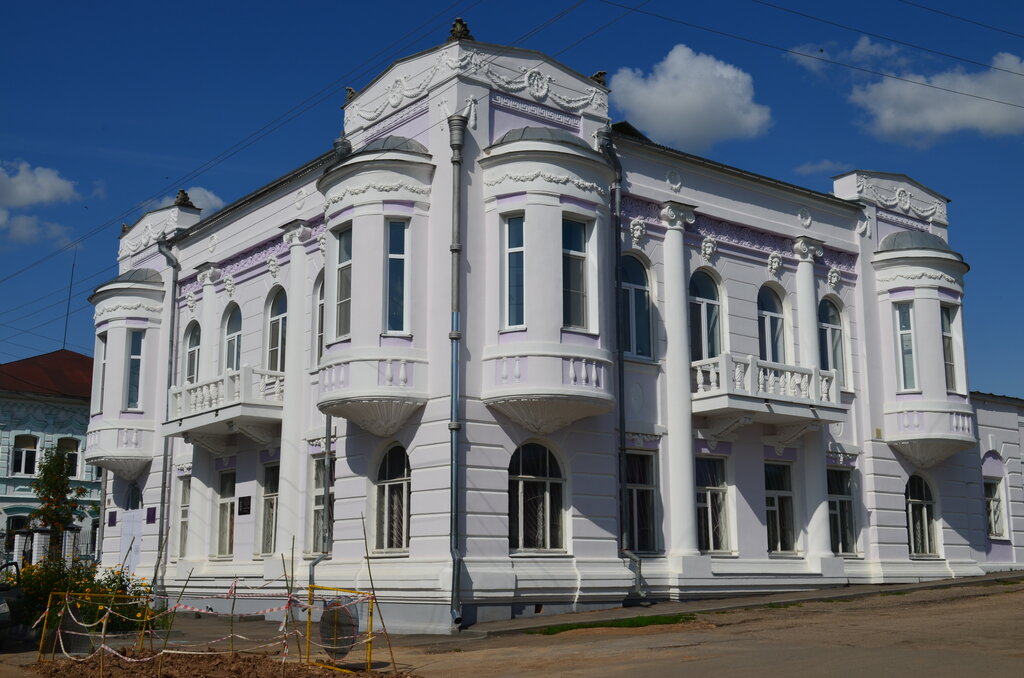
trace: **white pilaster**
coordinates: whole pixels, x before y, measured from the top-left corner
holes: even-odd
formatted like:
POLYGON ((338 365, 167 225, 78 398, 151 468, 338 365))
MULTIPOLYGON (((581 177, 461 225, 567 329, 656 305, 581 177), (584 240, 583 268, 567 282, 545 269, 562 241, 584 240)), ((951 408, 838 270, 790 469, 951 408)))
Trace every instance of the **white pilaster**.
POLYGON ((817 310, 818 302, 815 288, 814 259, 824 253, 818 241, 805 237, 796 238, 793 250, 798 260, 796 275, 796 304, 799 346, 799 365, 809 368, 819 367, 817 323, 817 310))
POLYGON ((201 329, 200 342, 199 381, 215 378, 219 372, 217 355, 218 349, 219 326, 214 282, 220 278, 220 271, 212 264, 207 263, 200 266, 198 270, 198 279, 202 286, 202 298, 200 316, 201 329))

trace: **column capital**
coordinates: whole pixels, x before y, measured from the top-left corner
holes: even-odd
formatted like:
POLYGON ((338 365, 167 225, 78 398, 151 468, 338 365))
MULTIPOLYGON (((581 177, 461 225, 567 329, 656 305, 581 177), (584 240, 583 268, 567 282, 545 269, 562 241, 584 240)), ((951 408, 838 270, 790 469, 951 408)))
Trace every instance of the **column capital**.
POLYGON ((691 224, 695 222, 694 206, 674 201, 668 201, 663 204, 659 215, 666 228, 671 229, 678 229, 682 230, 686 224, 691 224))
POLYGON ((217 264, 208 262, 197 266, 197 277, 199 281, 203 286, 212 284, 221 278, 221 271, 217 264))
POLYGON ((312 231, 307 221, 301 219, 297 219, 283 225, 280 227, 283 232, 283 240, 289 247, 300 246, 311 237, 312 231))
POLYGON ((813 263, 814 259, 823 255, 822 243, 815 239, 806 236, 802 236, 795 239, 793 247, 793 250, 799 261, 808 261, 813 263))

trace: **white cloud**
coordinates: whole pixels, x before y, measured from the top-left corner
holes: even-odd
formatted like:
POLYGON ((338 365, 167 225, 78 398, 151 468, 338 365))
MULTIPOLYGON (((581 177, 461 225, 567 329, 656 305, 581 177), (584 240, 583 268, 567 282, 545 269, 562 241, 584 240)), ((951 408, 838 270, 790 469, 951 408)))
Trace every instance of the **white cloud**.
POLYGON ((34 168, 28 162, 0 162, 0 207, 21 207, 63 201, 69 201, 79 198, 73 182, 62 178, 57 170, 43 167, 34 168))
POLYGON ((859 63, 869 63, 890 60, 899 55, 900 49, 896 44, 885 44, 874 42, 867 36, 861 35, 855 45, 847 53, 850 59, 859 63))
MULTIPOLYGON (((211 191, 202 187, 194 186, 186 190, 193 204, 204 211, 206 216, 222 208, 226 204, 223 200, 211 191)), ((176 196, 169 195, 155 202, 147 209, 157 209, 173 205, 176 196)))
POLYGON ((833 65, 830 61, 848 64, 888 72, 895 68, 904 68, 908 63, 899 46, 872 41, 868 36, 861 35, 851 49, 839 48, 833 41, 826 44, 806 43, 790 48, 791 51, 784 54, 784 58, 803 67, 816 74, 820 74, 833 65))
POLYGON ((801 175, 826 174, 834 174, 846 171, 853 167, 847 163, 839 162, 826 159, 814 162, 807 162, 802 164, 794 169, 795 173, 801 175))
POLYGON ((809 43, 790 48, 791 51, 784 53, 783 57, 805 68, 814 73, 819 74, 825 70, 830 64, 820 59, 834 59, 829 50, 828 46, 809 43))
MULTIPOLYGON (((927 145, 943 135, 963 131, 972 131, 992 136, 1024 134, 1024 109, 891 79, 885 80, 854 87, 849 97, 852 102, 866 110, 870 117, 866 125, 876 136, 899 139, 917 145, 927 145)), ((996 70, 969 73, 957 68, 930 76, 906 73, 901 77, 980 97, 1005 101, 1024 106, 1024 77, 996 70)), ((992 67, 1024 73, 1024 64, 1020 57, 1007 53, 1000 53, 993 56, 992 67)))
POLYGON ((687 46, 678 44, 647 75, 638 69, 623 68, 613 75, 610 82, 612 90, 611 101, 630 121, 657 141, 689 151, 700 151, 722 140, 752 138, 764 132, 771 124, 770 108, 753 102, 754 94, 753 80, 749 74, 709 55, 696 53, 687 46))
POLYGON ((71 229, 59 224, 44 221, 33 215, 18 215, 10 216, 6 210, 0 209, 0 234, 12 243, 20 245, 36 243, 42 240, 50 241, 59 246, 63 246, 71 242, 71 229))

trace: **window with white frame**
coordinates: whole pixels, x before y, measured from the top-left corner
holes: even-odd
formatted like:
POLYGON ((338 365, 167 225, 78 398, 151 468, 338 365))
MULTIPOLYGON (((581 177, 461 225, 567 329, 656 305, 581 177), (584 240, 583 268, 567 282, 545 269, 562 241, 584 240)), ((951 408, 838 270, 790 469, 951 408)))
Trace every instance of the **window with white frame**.
POLYGON ((287 322, 287 295, 283 289, 279 289, 274 296, 270 305, 267 344, 267 367, 269 371, 283 372, 285 368, 287 322))
POLYGON ((131 410, 140 409, 141 381, 144 338, 145 330, 128 330, 128 347, 126 377, 125 402, 126 409, 131 410))
POLYGON ((984 488, 988 529, 988 536, 993 539, 1006 539, 1006 532, 1004 526, 1002 491, 1002 483, 1000 479, 986 478, 984 482, 984 488))
POLYGON ((325 533, 325 527, 333 526, 335 467, 335 460, 332 456, 329 464, 325 464, 325 457, 321 455, 313 459, 313 464, 312 529, 311 542, 313 546, 312 551, 316 553, 330 553, 332 535, 325 533), (324 490, 326 486, 328 493, 325 504, 324 490))
POLYGON ((657 551, 656 510, 656 485, 655 458, 652 453, 636 451, 626 452, 626 485, 628 497, 627 508, 627 540, 628 548, 637 553, 651 553, 657 551))
POLYGON ((403 221, 388 221, 388 228, 386 313, 386 331, 399 333, 407 331, 406 305, 407 297, 407 258, 406 254, 407 222, 403 221))
POLYGON ((524 216, 511 216, 506 219, 505 240, 505 284, 506 292, 505 327, 519 327, 525 324, 525 299, 524 272, 525 261, 524 232, 524 216))
POLYGON ((185 382, 191 384, 197 382, 199 377, 199 368, 201 337, 201 331, 200 327, 197 323, 193 323, 189 328, 186 334, 185 382))
POLYGON ((727 486, 724 460, 719 458, 697 457, 695 461, 695 474, 697 503, 698 549, 703 552, 721 552, 729 550, 727 527, 727 486))
POLYGON ((187 553, 188 539, 189 515, 191 491, 191 476, 184 476, 179 478, 179 513, 178 554, 179 558, 185 558, 187 553))
POLYGON ((587 329, 587 227, 585 223, 563 218, 562 227, 562 267, 563 289, 563 326, 569 328, 587 329))
POLYGON ((278 509, 280 466, 276 464, 263 466, 262 496, 263 494, 262 510, 261 543, 261 554, 267 554, 274 553, 276 549, 276 532, 278 509))
POLYGON ((930 488, 924 479, 916 474, 909 477, 905 492, 908 534, 908 542, 911 556, 933 556, 937 554, 934 532, 934 501, 930 488))
POLYGON ((78 439, 67 437, 58 439, 56 448, 58 453, 65 458, 70 478, 76 478, 80 476, 79 467, 79 456, 78 452, 80 443, 78 439))
POLYGON ((787 464, 765 463, 766 522, 769 553, 780 552, 794 552, 796 548, 795 535, 794 500, 791 478, 791 467, 787 464))
POLYGON ((945 382, 947 391, 957 391, 957 384, 954 336, 953 329, 957 311, 957 307, 943 303, 940 308, 942 343, 945 378, 945 382))
POLYGON ((316 319, 315 333, 316 337, 316 356, 317 362, 322 357, 324 344, 324 314, 325 308, 324 283, 322 279, 318 286, 317 296, 316 319))
POLYGON ((240 360, 241 350, 241 340, 242 324, 240 308, 233 303, 226 319, 224 336, 225 358, 225 371, 239 371, 241 364, 240 360))
POLYGON ((217 556, 229 556, 233 554, 235 519, 235 493, 236 475, 234 471, 222 472, 219 477, 219 490, 217 502, 218 517, 217 524, 217 556))
POLYGON ((35 475, 36 469, 38 438, 32 435, 16 435, 14 441, 14 445, 11 454, 11 458, 10 469, 11 475, 35 475))
POLYGON ((338 338, 347 337, 351 332, 352 272, 352 231, 350 227, 337 232, 338 253, 336 293, 336 334, 338 338))
POLYGON ((563 548, 563 491, 564 483, 558 462, 550 450, 540 444, 530 443, 520 447, 513 453, 509 468, 509 541, 511 550, 550 550, 563 548))
POLYGON ((900 390, 916 390, 916 368, 914 358, 914 349, 913 304, 909 302, 901 302, 894 304, 897 338, 897 346, 899 357, 899 364, 898 371, 900 378, 900 390))
POLYGON ((689 281, 690 311, 690 334, 691 360, 696 361, 710 359, 718 356, 721 352, 720 304, 717 283, 704 271, 695 271, 689 281))
POLYGON ((757 296, 759 349, 760 359, 778 363, 785 363, 785 347, 784 314, 782 304, 778 294, 767 286, 761 286, 757 296))
POLYGON ((409 526, 411 514, 410 496, 411 484, 411 473, 408 455, 403 447, 397 445, 390 448, 382 460, 378 468, 376 488, 376 549, 380 551, 406 551, 409 547, 409 526))
POLYGON ((647 271, 644 265, 635 257, 626 255, 621 258, 621 270, 622 276, 620 294, 620 310, 623 316, 619 319, 620 339, 621 345, 626 353, 634 356, 648 358, 653 357, 652 344, 651 304, 647 271))
POLYGON ((96 360, 94 383, 94 390, 92 408, 92 412, 102 412, 105 389, 105 381, 107 366, 107 333, 104 332, 97 335, 97 344, 95 352, 96 360))
POLYGON ((836 374, 836 379, 840 387, 846 387, 845 366, 845 356, 842 326, 842 318, 839 310, 835 303, 827 299, 822 299, 818 307, 818 322, 820 365, 821 370, 834 370, 836 374))
POLYGON ((856 536, 852 484, 852 472, 847 469, 835 469, 829 468, 827 472, 827 496, 829 514, 831 546, 833 552, 837 555, 848 555, 856 553, 856 536))

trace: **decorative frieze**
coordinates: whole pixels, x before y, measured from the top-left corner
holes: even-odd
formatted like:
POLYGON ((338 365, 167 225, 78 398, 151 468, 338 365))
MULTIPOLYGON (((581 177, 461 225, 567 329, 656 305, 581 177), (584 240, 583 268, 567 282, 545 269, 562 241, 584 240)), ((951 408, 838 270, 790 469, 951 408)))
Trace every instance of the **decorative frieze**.
POLYGON ((857 193, 869 200, 889 209, 895 208, 906 214, 911 215, 927 221, 939 221, 946 224, 946 205, 940 200, 920 199, 903 186, 893 188, 870 182, 864 176, 858 175, 856 181, 857 193))
POLYGON ((492 106, 535 117, 550 123, 576 132, 580 131, 582 118, 578 116, 522 99, 497 92, 491 92, 490 102, 492 106))
POLYGON ((603 197, 607 194, 607 190, 595 183, 583 180, 575 176, 554 174, 540 170, 528 173, 505 173, 493 179, 484 181, 485 186, 492 187, 506 182, 519 183, 528 183, 539 180, 558 185, 572 185, 583 191, 593 192, 603 197))

